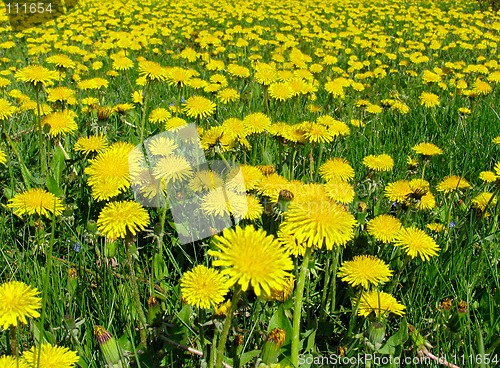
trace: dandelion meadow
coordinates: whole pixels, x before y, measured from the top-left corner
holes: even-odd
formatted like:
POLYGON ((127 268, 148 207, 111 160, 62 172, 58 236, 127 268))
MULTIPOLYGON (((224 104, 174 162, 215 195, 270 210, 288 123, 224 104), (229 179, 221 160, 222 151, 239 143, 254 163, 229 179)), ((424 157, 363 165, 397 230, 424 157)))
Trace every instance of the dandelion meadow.
POLYGON ((498 198, 500 190, 500 19, 495 2, 362 0, 260 1, 79 0, 59 4, 52 15, 51 2, 2 2, 0 23, 0 367, 60 368, 75 367, 217 367, 492 367, 500 365, 500 243, 498 198))

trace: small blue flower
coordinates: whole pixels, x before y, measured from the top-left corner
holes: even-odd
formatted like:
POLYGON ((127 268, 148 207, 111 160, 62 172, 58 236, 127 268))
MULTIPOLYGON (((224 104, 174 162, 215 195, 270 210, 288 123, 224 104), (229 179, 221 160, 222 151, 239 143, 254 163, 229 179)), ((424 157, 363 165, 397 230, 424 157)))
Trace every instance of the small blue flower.
POLYGON ((181 103, 184 103, 185 102, 185 98, 183 96, 181 99, 181 103))
POLYGON ((449 224, 450 229, 451 228, 454 228, 456 226, 456 222, 455 221, 451 221, 449 224))
POLYGON ((81 251, 81 244, 80 242, 76 242, 74 243, 73 244, 73 250, 78 253, 81 251))

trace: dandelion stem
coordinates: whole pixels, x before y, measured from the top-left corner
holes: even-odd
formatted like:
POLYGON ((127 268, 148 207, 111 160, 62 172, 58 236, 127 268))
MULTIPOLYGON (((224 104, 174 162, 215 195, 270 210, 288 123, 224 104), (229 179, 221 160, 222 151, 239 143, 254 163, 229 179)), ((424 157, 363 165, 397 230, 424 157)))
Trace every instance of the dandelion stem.
POLYGON ((223 363, 225 347, 231 324, 234 313, 237 307, 238 302, 243 292, 241 290, 237 285, 236 289, 232 298, 230 307, 227 314, 220 337, 219 342, 217 347, 216 362, 215 368, 221 368, 224 363, 223 363))
POLYGON ((141 343, 145 349, 147 346, 146 323, 146 318, 141 305, 139 291, 135 271, 131 249, 131 242, 126 240, 126 249, 127 261, 130 271, 130 282, 132 289, 135 304, 137 312, 139 317, 140 323, 140 333, 141 343))
POLYGON ((336 280, 335 278, 337 271, 341 249, 340 247, 336 246, 332 255, 331 281, 331 298, 330 313, 333 314, 335 310, 336 304, 336 280))
POLYGON ((11 327, 10 325, 9 337, 10 341, 8 342, 10 343, 11 355, 17 358, 19 354, 17 343, 17 326, 12 325, 11 327))
POLYGON ((213 335, 212 343, 210 348, 209 367, 210 368, 214 368, 215 362, 215 356, 217 341, 217 333, 214 332, 214 337, 213 335))
POLYGON ((321 300, 321 304, 319 321, 324 321, 326 317, 326 309, 329 307, 326 301, 327 300, 328 288, 330 281, 330 274, 331 276, 330 267, 331 269, 330 259, 326 259, 325 274, 325 278, 323 291, 321 300))
MULTIPOLYGON (((49 282, 52 265, 52 255, 53 247, 55 240, 55 226, 56 222, 55 217, 55 201, 54 205, 51 228, 51 234, 49 242, 48 250, 46 256, 46 260, 45 269, 43 275, 43 282, 42 303, 42 307, 40 319, 40 326, 44 326, 45 322, 47 305, 47 301, 49 293, 49 282)), ((37 349, 37 362, 36 366, 38 367, 40 363, 41 349, 37 349)), ((39 340, 40 346, 45 337, 45 331, 42 327, 41 331, 40 342, 39 340)))
POLYGON ((317 163, 317 166, 315 170, 314 175, 315 180, 317 180, 318 179, 319 169, 320 168, 323 155, 324 149, 324 144, 322 141, 319 146, 319 151, 317 163))
POLYGON ((300 329, 300 324, 302 312, 303 298, 304 291, 305 287, 306 275, 309 265, 309 261, 311 253, 311 248, 308 247, 304 255, 300 270, 299 279, 298 279, 294 304, 292 332, 291 360, 294 367, 298 367, 299 351, 300 329))
POLYGON ((408 263, 410 259, 410 256, 406 256, 404 262, 395 278, 393 280, 392 284, 390 288, 390 292, 391 294, 396 285, 399 281, 400 277, 401 276, 403 271, 408 263))
MULTIPOLYGON (((21 174, 23 178, 26 188, 31 188, 30 181, 30 179, 29 179, 31 175, 28 169, 24 163, 18 149, 17 145, 11 138, 8 134, 3 125, 2 126, 2 130, 3 134, 17 158, 18 159, 21 170, 21 174)), ((12 165, 10 162, 9 167, 10 172, 12 169, 12 165)), ((11 178, 14 178, 12 174, 11 173, 11 178)))
POLYGON ((144 88, 143 93, 143 97, 142 112, 141 117, 140 136, 140 143, 142 144, 144 136, 145 125, 146 121, 146 113, 147 109, 148 95, 147 90, 149 85, 149 81, 144 88))
POLYGON ((35 86, 36 95, 37 111, 38 136, 39 142, 39 152, 40 168, 42 176, 46 175, 47 169, 46 156, 45 147, 45 143, 43 139, 43 128, 41 125, 41 116, 40 95, 39 97, 40 91, 40 87, 35 86))

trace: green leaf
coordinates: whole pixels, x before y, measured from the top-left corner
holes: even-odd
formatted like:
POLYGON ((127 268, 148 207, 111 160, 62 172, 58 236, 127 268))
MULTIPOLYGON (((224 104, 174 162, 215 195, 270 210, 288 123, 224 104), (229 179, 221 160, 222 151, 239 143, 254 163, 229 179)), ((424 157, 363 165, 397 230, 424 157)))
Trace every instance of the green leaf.
POLYGON ((55 345, 55 338, 53 334, 48 331, 44 330, 41 321, 33 321, 32 327, 32 331, 36 345, 40 345, 42 343, 50 343, 51 345, 55 345))
POLYGON ((55 146, 54 152, 52 160, 50 166, 52 175, 56 181, 56 183, 60 186, 62 179, 63 172, 65 165, 65 156, 63 151, 59 146, 55 146))
POLYGON ((161 254, 155 254, 153 261, 154 268, 154 272, 155 280, 159 280, 164 278, 164 277, 168 275, 168 269, 166 265, 165 261, 161 254))
POLYGON ((393 335, 387 339, 387 342, 377 351, 381 354, 386 354, 395 355, 397 348, 402 346, 406 342, 408 338, 408 327, 406 318, 403 318, 400 329, 393 335))
POLYGON ((60 186, 60 184, 52 175, 48 175, 46 180, 46 184, 48 191, 58 197, 62 197, 64 196, 64 192, 60 186))
POLYGON ((274 155, 272 151, 273 150, 267 149, 263 152, 263 161, 265 165, 271 165, 275 164, 274 155))
POLYGON ((279 328, 285 331, 286 336, 284 345, 285 345, 291 342, 292 330, 292 325, 290 321, 287 317, 283 305, 280 305, 278 309, 271 318, 268 328, 268 332, 276 328, 279 328))
POLYGON ((260 354, 261 350, 253 350, 243 353, 240 357, 239 362, 240 366, 245 366, 248 362, 256 357, 260 354))
POLYGON ((307 352, 312 352, 315 348, 315 341, 317 329, 317 321, 318 320, 314 319, 314 327, 311 329, 306 331, 304 335, 304 339, 305 339, 307 343, 305 349, 302 351, 307 352))

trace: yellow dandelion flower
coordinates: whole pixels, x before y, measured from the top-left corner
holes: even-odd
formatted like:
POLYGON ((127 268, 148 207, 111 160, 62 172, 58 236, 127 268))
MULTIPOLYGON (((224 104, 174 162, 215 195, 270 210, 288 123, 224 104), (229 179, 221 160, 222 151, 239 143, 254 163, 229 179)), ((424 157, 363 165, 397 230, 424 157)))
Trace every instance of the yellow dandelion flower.
POLYGON ((244 118, 243 123, 247 130, 250 134, 257 133, 261 133, 267 131, 271 125, 271 121, 269 117, 262 113, 253 113, 248 115, 244 118))
POLYGON ((189 83, 191 78, 193 77, 193 71, 188 69, 186 69, 179 67, 173 67, 168 70, 167 75, 167 80, 170 85, 180 86, 181 87, 189 83))
POLYGON ((432 237, 431 237, 423 230, 413 227, 403 228, 398 232, 394 241, 394 246, 401 246, 411 258, 415 258, 418 256, 424 261, 428 261, 433 256, 437 256, 440 249, 432 237))
POLYGON ((480 179, 486 182, 494 182, 496 181, 498 177, 494 172, 490 171, 482 171, 479 176, 480 179))
POLYGON ((147 211, 138 203, 131 201, 108 202, 100 213, 97 222, 98 230, 107 237, 112 239, 121 238, 125 238, 128 231, 131 235, 135 235, 140 231, 144 229, 149 223, 149 216, 147 211))
POLYGON ((165 124, 165 129, 171 131, 177 131, 189 124, 185 120, 179 117, 172 117, 167 120, 165 124))
POLYGON ((289 183, 287 179, 276 173, 272 173, 274 174, 263 176, 262 179, 256 184, 255 188, 258 192, 258 193, 262 195, 270 198, 272 202, 277 202, 279 194, 281 190, 287 188, 289 183))
POLYGON ((128 70, 134 67, 134 64, 132 60, 125 56, 121 56, 121 57, 114 58, 113 62, 112 67, 115 70, 128 70))
POLYGON ((402 203, 406 201, 408 197, 412 192, 409 181, 405 180, 398 180, 398 181, 390 183, 386 186, 385 191, 385 195, 389 200, 402 203))
POLYGON ((222 186, 209 191, 202 199, 201 206, 203 212, 208 215, 224 217, 222 216, 228 216, 233 214, 240 220, 246 213, 248 206, 247 207, 246 195, 241 193, 236 193, 229 190, 225 190, 222 186))
POLYGON ((222 274, 230 276, 229 284, 233 285, 237 282, 245 292, 250 285, 258 297, 263 291, 267 294, 271 294, 271 289, 283 289, 287 284, 286 279, 292 277, 289 271, 293 270, 293 262, 285 253, 276 239, 261 229, 255 229, 252 225, 244 228, 238 226, 234 229, 226 229, 221 236, 214 236, 214 242, 218 250, 211 250, 207 253, 214 258, 213 265, 217 267, 223 267, 222 274))
POLYGON ((367 229, 368 233, 374 237, 379 241, 386 243, 390 243, 395 240, 398 233, 402 226, 400 220, 391 215, 383 214, 370 220, 367 224, 367 229))
POLYGON ((48 91, 47 100, 47 101, 52 102, 64 102, 70 105, 75 105, 77 102, 74 90, 71 89, 66 87, 57 87, 48 91))
POLYGON ((107 88, 109 84, 109 83, 106 79, 97 77, 98 78, 95 78, 84 80, 79 81, 77 85, 79 89, 86 90, 97 90, 103 88, 107 88))
POLYGON ((390 155, 386 154, 382 154, 377 156, 373 155, 366 156, 363 160, 363 164, 372 170, 381 172, 384 171, 391 171, 394 165, 394 161, 390 155))
POLYGON ((241 165, 237 167, 232 169, 227 176, 226 181, 226 187, 231 190, 238 192, 249 191, 255 189, 264 176, 259 168, 249 165, 241 165))
POLYGON ((483 192, 476 196, 472 201, 473 207, 480 210, 481 211, 485 211, 486 207, 489 205, 494 206, 497 202, 497 198, 493 196, 493 193, 487 192, 483 192))
POLYGON ((198 118, 204 118, 210 116, 214 114, 216 108, 216 104, 204 97, 200 96, 192 96, 185 101, 184 106, 184 110, 189 117, 198 118))
POLYGON ((108 146, 105 135, 100 135, 98 136, 94 136, 82 137, 78 139, 73 148, 74 151, 81 152, 85 154, 94 153, 99 153, 105 150, 108 146))
POLYGON ((354 170, 347 160, 343 158, 336 157, 328 160, 320 166, 319 172, 322 178, 328 181, 333 180, 337 180, 348 181, 354 178, 354 170))
POLYGON ((439 155, 443 154, 443 151, 437 146, 431 143, 425 142, 423 142, 416 145, 412 148, 415 152, 424 156, 432 156, 439 155))
POLYGON ((451 175, 446 177, 437 185, 436 189, 441 192, 448 193, 458 189, 471 188, 471 186, 467 181, 466 179, 456 175, 451 175))
POLYGON ((139 75, 146 78, 147 80, 154 81, 163 81, 167 79, 167 70, 159 64, 155 62, 146 60, 141 60, 138 65, 139 75))
POLYGON ((208 309, 224 301, 224 298, 229 289, 227 279, 216 270, 202 265, 198 265, 183 275, 180 283, 182 298, 185 302, 195 307, 203 309, 208 309))
POLYGON ((217 94, 217 98, 221 103, 226 104, 239 100, 240 96, 239 92, 236 90, 232 88, 227 88, 220 90, 217 94))
POLYGON ((195 173, 190 181, 188 186, 192 191, 197 192, 214 190, 216 188, 222 187, 224 184, 224 182, 220 175, 213 171, 209 170, 203 170, 195 173))
POLYGON ((433 93, 426 92, 422 92, 420 96, 420 104, 423 106, 431 108, 439 105, 440 101, 439 96, 433 93))
POLYGON ((40 292, 36 289, 19 281, 4 282, 0 287, 0 325, 5 331, 11 326, 18 326, 19 322, 27 325, 27 317, 36 318, 40 316, 38 309, 41 309, 41 298, 37 296, 40 292))
POLYGON ((23 357, 29 365, 30 367, 45 368, 66 368, 75 367, 75 364, 80 360, 76 352, 64 347, 55 346, 44 342, 39 349, 35 345, 28 351, 24 351, 23 357))
POLYGON ((377 286, 386 282, 387 282, 392 275, 392 272, 387 264, 375 256, 367 255, 360 256, 355 256, 352 261, 345 261, 339 269, 337 275, 337 276, 354 287, 360 285, 365 289, 369 289, 370 285, 377 286))
POLYGON ((383 108, 375 104, 371 104, 371 102, 366 108, 366 112, 374 114, 380 114, 383 110, 383 108))
POLYGON ((5 164, 7 161, 7 156, 4 150, 0 148, 0 164, 5 164))
MULTIPOLYGON (((255 221, 261 218, 264 211, 264 209, 258 198, 252 195, 248 194, 247 193, 246 199, 247 203, 247 207, 246 214, 244 214, 243 219, 251 221, 255 221)), ((242 216, 236 213, 236 217, 241 218, 242 216)))
POLYGON ((163 157, 157 162, 153 170, 153 174, 156 179, 160 179, 166 183, 181 181, 189 179, 193 176, 193 170, 190 164, 183 156, 175 155, 168 155, 170 156, 163 157))
POLYGON ((11 117, 15 113, 16 109, 10 102, 5 99, 1 98, 0 99, 0 121, 5 120, 11 117))
POLYGON ((41 188, 32 188, 14 196, 6 206, 14 209, 14 213, 20 216, 24 214, 32 215, 35 214, 51 218, 51 214, 58 216, 61 214, 64 208, 60 199, 45 190, 41 188))
POLYGON ((326 192, 329 198, 335 201, 340 203, 347 204, 353 202, 355 194, 354 189, 352 185, 344 181, 338 180, 329 180, 325 185, 326 192))
POLYGON ((123 192, 130 187, 129 155, 135 146, 124 142, 119 142, 112 145, 109 149, 98 154, 95 159, 90 160, 90 165, 83 170, 88 176, 87 183, 92 189, 92 195, 96 200, 100 201, 109 199, 123 192))
POLYGON ((5 356, 0 356, 0 368, 30 368, 24 359, 17 359, 16 357, 12 356, 7 356, 3 355, 5 356))
POLYGON ((48 57, 46 60, 47 63, 52 64, 59 68, 70 69, 74 69, 76 65, 76 64, 69 56, 62 54, 56 54, 58 55, 53 55, 48 57))
POLYGON ((434 208, 436 204, 436 202, 435 197, 433 193, 429 191, 429 192, 422 196, 415 206, 418 210, 430 210, 434 208))
POLYGON ((282 229, 285 233, 294 233, 298 241, 304 243, 309 247, 321 248, 324 246, 328 250, 333 249, 333 246, 345 246, 347 242, 354 237, 354 227, 356 223, 355 217, 339 205, 322 200, 324 198, 321 193, 317 193, 318 201, 312 200, 299 203, 292 203, 289 207, 285 215, 285 219, 281 225, 282 229))
POLYGON ((358 309, 358 315, 366 317, 374 312, 377 318, 382 317, 387 317, 391 313, 401 316, 405 314, 404 310, 406 307, 398 302, 393 296, 387 293, 374 290, 375 291, 363 292, 363 293, 360 299, 358 309))
POLYGON ((113 110, 119 114, 123 114, 127 112, 128 111, 135 109, 135 107, 133 104, 129 103, 126 103, 122 104, 114 105, 113 110))
POLYGON ((268 93, 269 91, 269 96, 274 99, 280 101, 285 101, 293 97, 293 91, 288 84, 289 83, 280 82, 276 82, 278 83, 273 83, 269 86, 268 93))
POLYGON ((445 226, 443 224, 437 223, 430 223, 426 225, 426 228, 432 231, 437 232, 441 232, 445 230, 445 226))
POLYGON ((52 71, 42 66, 38 65, 30 65, 24 68, 23 68, 16 72, 15 76, 16 80, 33 84, 35 86, 39 85, 49 86, 53 85, 53 81, 58 79, 59 75, 56 71, 52 71))
POLYGON ((172 115, 171 114, 167 109, 163 108, 157 108, 152 111, 151 112, 148 119, 151 123, 164 123, 170 119, 172 115))
POLYGON ((492 88, 490 84, 478 78, 474 83, 473 92, 479 95, 486 95, 491 93, 493 89, 492 88))
POLYGON ((163 136, 158 136, 153 138, 152 138, 147 141, 147 148, 149 152, 153 155, 158 156, 168 156, 174 153, 174 152, 178 147, 177 143, 173 140, 167 137, 163 136))

